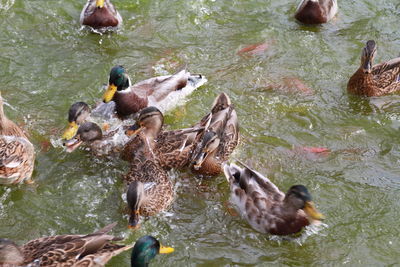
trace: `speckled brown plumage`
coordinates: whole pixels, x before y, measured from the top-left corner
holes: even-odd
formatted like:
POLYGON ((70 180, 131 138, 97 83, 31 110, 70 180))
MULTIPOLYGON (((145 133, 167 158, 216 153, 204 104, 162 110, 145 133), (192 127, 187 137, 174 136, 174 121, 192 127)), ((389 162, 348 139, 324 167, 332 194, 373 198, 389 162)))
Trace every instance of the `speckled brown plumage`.
POLYGON ((361 60, 361 64, 357 71, 351 76, 347 85, 347 90, 352 94, 371 97, 372 96, 380 96, 392 93, 400 90, 400 57, 388 61, 374 66, 372 66, 373 60, 376 53, 376 43, 371 39, 363 49, 361 60))
POLYGON ((33 146, 19 127, 5 116, 3 108, 3 101, 0 94, 0 184, 17 184, 24 181, 27 183, 32 183, 31 177, 33 172, 35 155, 33 146))
POLYGON ((113 223, 100 230, 88 235, 62 235, 39 238, 28 242, 18 248, 16 247, 12 249, 8 248, 8 253, 15 253, 16 258, 20 252, 23 256, 23 261, 19 264, 23 265, 32 264, 32 266, 41 266, 64 267, 71 266, 78 267, 99 267, 103 266, 114 256, 122 252, 131 248, 132 246, 119 245, 111 242, 121 239, 107 234, 117 223, 113 223))

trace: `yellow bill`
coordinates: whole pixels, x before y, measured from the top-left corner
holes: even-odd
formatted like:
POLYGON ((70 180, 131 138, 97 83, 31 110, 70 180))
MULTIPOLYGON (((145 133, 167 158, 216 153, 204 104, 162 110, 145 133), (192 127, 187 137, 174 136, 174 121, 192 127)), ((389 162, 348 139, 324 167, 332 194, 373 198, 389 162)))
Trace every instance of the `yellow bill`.
POLYGON ((62 139, 69 140, 73 138, 76 134, 78 130, 78 124, 77 126, 76 122, 70 122, 67 129, 62 136, 62 139))
POLYGON ((96 0, 96 7, 99 8, 103 8, 104 4, 104 0, 96 0))
POLYGON ((307 201, 303 210, 304 210, 306 214, 310 217, 315 220, 321 220, 325 219, 324 215, 318 212, 315 207, 314 203, 311 201, 307 201))
POLYGON ((162 254, 168 254, 174 252, 174 248, 170 247, 165 247, 161 245, 160 244, 160 248, 159 253, 162 254))
POLYGON ((117 86, 116 86, 113 84, 109 84, 109 85, 106 92, 105 93, 103 97, 103 102, 107 103, 109 102, 113 99, 114 95, 115 94, 117 90, 117 86))

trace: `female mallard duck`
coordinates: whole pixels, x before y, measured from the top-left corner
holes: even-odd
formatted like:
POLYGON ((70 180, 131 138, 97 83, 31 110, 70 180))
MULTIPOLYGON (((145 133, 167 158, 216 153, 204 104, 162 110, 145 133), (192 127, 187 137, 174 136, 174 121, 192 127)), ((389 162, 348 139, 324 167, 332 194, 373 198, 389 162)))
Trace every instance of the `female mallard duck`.
POLYGON ((205 83, 206 79, 201 76, 203 75, 191 75, 188 71, 183 70, 173 75, 154 77, 132 85, 129 77, 122 66, 116 66, 111 69, 108 88, 103 97, 103 101, 106 103, 112 100, 115 101, 117 115, 122 119, 123 119, 130 115, 135 113, 148 106, 155 106, 164 111, 167 109, 172 108, 177 102, 191 93, 198 87, 205 83))
POLYGON ((80 125, 77 132, 73 138, 64 141, 63 144, 65 146, 68 153, 72 152, 84 143, 88 146, 93 154, 97 156, 104 156, 112 154, 121 152, 125 145, 129 141, 129 137, 125 135, 125 129, 121 126, 103 135, 103 131, 96 123, 90 122, 86 122, 80 125))
POLYGON ((191 170, 195 173, 211 176, 217 175, 222 172, 222 165, 229 157, 238 143, 239 135, 238 118, 230 99, 225 93, 221 93, 215 100, 210 114, 205 117, 212 116, 204 134, 199 141, 193 153, 191 161, 191 170))
MULTIPOLYGON (((44 237, 30 241, 24 245, 19 247, 12 241, 5 239, 0 239, 0 266, 23 266, 27 265, 32 266, 56 266, 60 267, 75 266, 98 267, 104 266, 111 258, 126 250, 132 248, 132 245, 120 245, 110 242, 122 240, 107 233, 117 224, 113 223, 89 235, 63 235, 44 237)), ((151 236, 144 236, 137 240, 131 254, 131 266, 148 266, 150 260, 160 253, 170 253, 174 251, 173 248, 161 246, 158 240, 151 236)))
MULTIPOLYGON (((135 124, 126 131, 127 135, 132 135, 141 132, 145 137, 153 153, 164 169, 169 169, 173 168, 180 169, 188 165, 190 160, 191 155, 199 135, 201 135, 204 131, 204 123, 192 128, 164 131, 162 129, 164 122, 164 117, 160 110, 155 107, 148 107, 141 110, 135 124)), ((136 142, 141 142, 141 139, 133 137, 126 145, 121 154, 122 159, 130 161, 135 155, 136 142)))
POLYGON ((337 0, 302 0, 299 5, 297 9, 295 14, 295 18, 299 21, 306 24, 319 24, 327 22, 335 16, 338 10, 337 0))
POLYGON ((375 41, 369 39, 362 51, 361 60, 361 65, 349 80, 347 85, 347 89, 351 94, 366 96, 379 96, 392 93, 396 91, 400 90, 400 57, 388 61, 377 65, 373 66, 373 60, 376 54, 377 50, 375 41))
POLYGON ((108 27, 116 27, 122 24, 122 18, 119 13, 111 2, 110 0, 88 0, 82 10, 80 17, 80 24, 89 26, 96 29, 108 27))
POLYGON ((315 208, 310 195, 306 187, 302 185, 295 185, 290 188, 286 195, 277 188, 269 179, 257 172, 245 166, 242 168, 234 164, 226 164, 224 167, 224 173, 230 185, 231 193, 231 200, 236 206, 239 211, 252 227, 259 232, 277 235, 285 235, 297 233, 315 220, 319 221, 325 218, 315 208))
POLYGON ((5 116, 3 108, 3 100, 0 93, 0 184, 17 184, 23 182, 30 184, 34 182, 31 178, 34 166, 34 158, 35 160, 34 148, 22 130, 13 122, 5 116))

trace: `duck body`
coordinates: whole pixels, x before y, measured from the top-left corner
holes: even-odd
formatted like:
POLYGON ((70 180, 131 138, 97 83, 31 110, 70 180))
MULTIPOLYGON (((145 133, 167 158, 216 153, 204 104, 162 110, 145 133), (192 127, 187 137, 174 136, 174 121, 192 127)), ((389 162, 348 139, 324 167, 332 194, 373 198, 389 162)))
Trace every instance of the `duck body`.
MULTIPOLYGON (((193 149, 194 149, 199 136, 204 132, 205 127, 204 123, 191 128, 166 131, 162 129, 164 124, 164 120, 163 115, 160 110, 155 107, 148 107, 140 111, 138 121, 126 132, 142 132, 148 142, 148 145, 154 156, 158 161, 163 169, 168 170, 172 168, 181 169, 189 165, 193 149)), ((130 161, 135 157, 137 142, 142 142, 140 138, 132 138, 126 145, 121 154, 123 160, 130 161)))
POLYGON ((119 13, 111 2, 110 0, 88 0, 81 12, 80 19, 80 24, 83 25, 89 26, 95 29, 100 29, 108 27, 116 27, 122 24, 122 18, 119 13))
POLYGON ((11 240, 0 239, 0 245, 2 245, 2 249, 0 252, 0 266, 23 266, 31 264, 33 266, 51 266, 60 267, 75 266, 102 267, 114 256, 131 248, 133 246, 118 245, 111 242, 121 240, 107 233, 117 224, 113 223, 89 235, 61 235, 45 237, 33 240, 19 247, 14 244, 11 240))
POLYGON ((295 18, 299 21, 305 24, 320 24, 325 23, 332 19, 336 14, 338 10, 337 0, 302 0, 299 5, 297 9, 295 14, 295 18))
POLYGON ((226 164, 224 167, 224 173, 230 185, 231 195, 231 201, 242 215, 254 229, 262 233, 267 233, 275 235, 287 235, 296 233, 300 231, 306 226, 310 224, 311 218, 314 220, 320 220, 324 217, 315 210, 313 203, 311 201, 311 197, 306 188, 301 185, 292 186, 286 195, 279 190, 269 179, 257 172, 245 166, 242 168, 234 164, 226 164))
POLYGON ((208 121, 206 128, 202 136, 197 143, 191 159, 191 170, 195 173, 210 176, 214 176, 222 173, 222 165, 229 157, 237 145, 239 140, 239 128, 237 114, 227 94, 221 93, 215 100, 210 113, 203 118, 201 122, 208 121))
POLYGON ((392 93, 400 90, 400 57, 388 61, 377 65, 373 65, 373 60, 376 54, 377 49, 375 41, 371 40, 366 43, 366 46, 362 49, 361 64, 357 71, 351 76, 347 85, 348 92, 357 95, 370 97, 373 96, 380 96, 392 93))
POLYGON ((122 66, 116 66, 111 69, 109 80, 109 86, 103 98, 103 102, 115 101, 117 114, 122 120, 129 116, 148 106, 154 106, 163 111, 165 111, 174 107, 188 95, 192 93, 195 89, 205 83, 207 80, 200 75, 191 75, 187 70, 183 70, 173 75, 161 76, 148 79, 132 85, 129 77, 122 66))
POLYGON ((34 163, 35 157, 34 148, 22 130, 13 122, 5 116, 3 108, 3 100, 0 94, 0 184, 11 185, 23 182, 28 183, 33 183, 31 178, 34 167, 34 163))

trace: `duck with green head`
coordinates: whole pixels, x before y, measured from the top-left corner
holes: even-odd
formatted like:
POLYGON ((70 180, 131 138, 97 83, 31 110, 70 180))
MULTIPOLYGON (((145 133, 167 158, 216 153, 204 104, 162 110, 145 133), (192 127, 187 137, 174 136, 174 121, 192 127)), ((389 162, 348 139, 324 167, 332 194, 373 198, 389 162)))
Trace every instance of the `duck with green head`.
POLYGON ((137 240, 132 251, 131 258, 131 267, 145 267, 149 266, 150 261, 159 254, 167 254, 171 253, 175 250, 170 247, 165 247, 161 245, 159 241, 155 238, 151 236, 144 236, 137 240))
POLYGON ((372 97, 370 96, 380 96, 396 92, 400 90, 400 57, 375 65, 372 64, 377 52, 377 46, 375 40, 369 40, 362 50, 361 63, 358 69, 351 77, 348 82, 347 87, 348 92, 357 95, 372 97))
POLYGON ((173 75, 161 76, 148 79, 132 85, 129 77, 124 67, 117 65, 111 69, 109 77, 109 85, 103 97, 103 102, 115 101, 117 115, 122 119, 123 119, 130 115, 135 113, 148 106, 155 106, 163 110, 172 108, 177 104, 182 101, 182 99, 193 92, 198 87, 205 83, 206 79, 201 75, 192 75, 185 69, 180 71, 173 75))
POLYGON ((320 24, 325 23, 332 19, 336 15, 338 8, 337 0, 302 0, 297 8, 295 15, 295 18, 299 21, 305 24, 320 24))
POLYGON ((103 29, 109 27, 117 27, 121 25, 122 21, 122 17, 111 2, 110 0, 88 0, 81 12, 80 19, 80 24, 83 25, 89 26, 95 29, 103 29))
POLYGON ((296 185, 291 187, 286 194, 280 191, 278 187, 271 182, 268 178, 241 163, 244 167, 242 168, 235 164, 225 164, 224 169, 224 173, 230 185, 231 197, 231 201, 240 213, 254 229, 262 233, 267 233, 275 235, 287 235, 299 232, 306 226, 317 223, 325 217, 317 211, 313 202, 310 194, 305 186, 301 185, 296 185))

